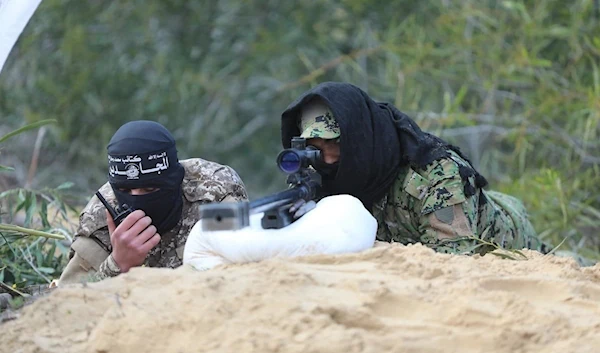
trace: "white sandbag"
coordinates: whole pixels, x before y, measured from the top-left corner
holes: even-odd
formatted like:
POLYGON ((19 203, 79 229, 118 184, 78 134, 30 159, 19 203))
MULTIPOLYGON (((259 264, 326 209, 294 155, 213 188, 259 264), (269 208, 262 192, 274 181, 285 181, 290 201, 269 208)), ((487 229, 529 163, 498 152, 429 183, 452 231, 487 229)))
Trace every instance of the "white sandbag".
POLYGON ((262 213, 251 215, 249 227, 234 231, 202 231, 202 219, 192 228, 184 249, 183 264, 189 264, 199 270, 206 270, 220 264, 255 262, 274 257, 292 257, 316 254, 335 254, 357 252, 373 247, 378 223, 359 200, 349 195, 336 195, 325 198, 318 202, 315 208, 287 227, 280 229, 262 229, 261 224, 262 213))

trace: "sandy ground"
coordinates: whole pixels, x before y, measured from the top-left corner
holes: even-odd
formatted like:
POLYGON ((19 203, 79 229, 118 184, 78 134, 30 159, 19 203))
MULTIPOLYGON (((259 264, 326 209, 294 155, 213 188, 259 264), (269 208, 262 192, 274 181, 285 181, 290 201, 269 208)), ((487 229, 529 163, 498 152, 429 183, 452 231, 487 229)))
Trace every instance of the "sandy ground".
POLYGON ((581 268, 571 259, 525 252, 529 259, 521 261, 508 260, 492 255, 470 257, 438 254, 422 246, 383 245, 359 254, 335 256, 314 256, 288 260, 277 259, 245 265, 232 265, 202 272, 183 267, 175 270, 138 268, 116 278, 96 283, 60 288, 24 308, 19 318, 0 325, 0 352, 86 352, 90 353, 151 352, 175 353, 212 351, 219 352, 499 352, 600 352, 600 266, 581 268))

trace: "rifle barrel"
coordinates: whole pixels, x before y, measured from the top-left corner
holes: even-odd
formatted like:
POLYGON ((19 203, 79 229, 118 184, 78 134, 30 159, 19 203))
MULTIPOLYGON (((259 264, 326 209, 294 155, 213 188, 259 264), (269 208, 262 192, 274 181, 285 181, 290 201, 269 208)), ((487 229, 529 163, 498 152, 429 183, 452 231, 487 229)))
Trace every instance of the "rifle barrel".
POLYGON ((306 187, 302 186, 299 187, 279 192, 275 194, 264 197, 251 202, 249 206, 250 208, 250 213, 257 213, 273 207, 277 207, 294 201, 304 197, 308 194, 306 187))

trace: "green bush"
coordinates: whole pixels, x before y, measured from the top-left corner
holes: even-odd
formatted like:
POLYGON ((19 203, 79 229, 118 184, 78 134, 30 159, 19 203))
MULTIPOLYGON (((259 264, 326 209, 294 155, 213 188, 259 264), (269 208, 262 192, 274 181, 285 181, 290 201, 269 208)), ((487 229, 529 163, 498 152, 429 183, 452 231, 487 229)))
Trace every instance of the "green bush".
MULTIPOLYGON (((22 188, 16 188, 0 192, 0 282, 17 289, 37 284, 49 284, 51 280, 58 277, 66 264, 66 259, 73 230, 73 223, 69 218, 69 210, 74 211, 65 202, 62 197, 63 192, 70 187, 71 183, 65 183, 54 189, 45 188, 41 190, 33 190, 22 188), (68 241, 63 244, 62 240, 68 241)), ((8 139, 40 126, 55 122, 47 120, 29 124, 6 135, 0 139, 0 143, 5 143, 8 139)), ((0 166, 2 172, 9 172, 12 168, 0 166)))
MULTIPOLYGON (((490 187, 522 198, 539 233, 555 246, 566 239, 561 247, 597 259, 600 249, 599 193, 600 138, 600 16, 596 0, 552 1, 445 0, 437 1, 325 0, 301 2, 278 2, 263 0, 182 1, 136 0, 110 3, 68 0, 44 0, 25 31, 4 68, 0 82, 0 113, 7 124, 53 118, 61 124, 47 137, 37 182, 41 187, 61 178, 74 181, 72 190, 79 195, 78 208, 106 179, 105 145, 114 131, 124 122, 135 119, 153 119, 165 124, 176 136, 181 158, 200 156, 233 166, 244 180, 253 199, 284 187, 284 177, 275 169, 275 157, 279 149, 279 117, 284 108, 303 91, 325 80, 345 81, 357 84, 378 100, 392 102, 419 122, 424 128, 460 146, 490 182, 490 187)), ((9 148, 14 155, 24 153, 29 142, 24 139, 9 148)))

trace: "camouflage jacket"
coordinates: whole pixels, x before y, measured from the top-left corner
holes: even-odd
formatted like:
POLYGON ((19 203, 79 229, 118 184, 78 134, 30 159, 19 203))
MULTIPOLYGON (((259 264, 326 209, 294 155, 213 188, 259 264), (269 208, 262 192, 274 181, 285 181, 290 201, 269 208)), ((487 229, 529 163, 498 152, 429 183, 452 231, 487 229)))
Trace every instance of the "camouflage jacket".
MULTIPOLYGON (((508 249, 516 249, 529 248, 545 252, 547 246, 539 240, 522 203, 514 197, 497 192, 478 189, 476 193, 469 197, 465 197, 464 184, 459 173, 459 166, 470 166, 466 161, 450 150, 450 156, 432 163, 425 168, 416 170, 407 165, 402 169, 387 195, 373 206, 373 214, 378 222, 377 240, 407 244, 419 242, 440 252, 461 253, 485 253, 492 250, 497 246, 508 249)), ((475 186, 472 176, 468 181, 475 186)))
MULTIPOLYGON (((183 196, 183 204, 182 217, 174 228, 165 234, 161 234, 161 239, 159 244, 149 252, 143 266, 176 268, 182 264, 183 247, 192 228, 199 219, 199 206, 204 203, 227 201, 240 201, 248 199, 245 186, 237 173, 231 167, 198 158, 179 161, 186 170, 182 184, 183 196)), ((105 250, 107 255, 113 251, 108 230, 104 205, 94 196, 88 203, 81 213, 78 230, 75 236, 74 243, 79 236, 91 238, 105 250)), ((113 271, 115 264, 112 256, 108 256, 100 265, 95 277, 100 279, 116 275, 118 272, 113 271)), ((117 205, 116 199, 108 181, 99 190, 105 198, 113 207, 117 205)), ((76 251, 72 247, 70 253, 71 260, 76 251)))

